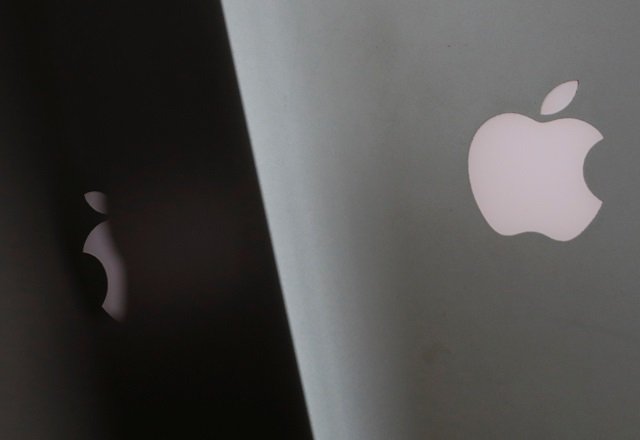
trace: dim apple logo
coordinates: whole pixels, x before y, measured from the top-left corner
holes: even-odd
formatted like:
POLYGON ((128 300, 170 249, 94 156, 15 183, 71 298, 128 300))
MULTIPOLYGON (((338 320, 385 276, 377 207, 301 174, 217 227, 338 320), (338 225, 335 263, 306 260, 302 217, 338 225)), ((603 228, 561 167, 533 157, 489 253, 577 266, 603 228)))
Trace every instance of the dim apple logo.
MULTIPOLYGON (((112 318, 121 322, 124 318, 126 310, 126 274, 123 261, 115 246, 108 221, 104 221, 96 226, 89 234, 83 246, 83 252, 91 255, 98 259, 104 268, 107 280, 107 292, 102 307, 112 318)), ((91 208, 102 214, 107 214, 106 194, 96 191, 85 193, 85 199, 91 208)))
MULTIPOLYGON (((488 223, 497 233, 508 236, 529 232, 537 232, 557 241, 568 241, 574 239, 584 231, 596 216, 602 204, 601 200, 594 196, 586 185, 583 169, 585 159, 591 148, 604 138, 598 130, 586 122, 576 119, 558 119, 547 122, 538 122, 521 114, 507 113, 492 117, 480 127, 473 138, 469 151, 468 166, 471 189, 480 211, 488 223)), ((578 90, 579 81, 569 81, 558 86, 549 93, 543 101, 540 113, 544 115, 553 115, 565 109, 572 101, 578 90)))

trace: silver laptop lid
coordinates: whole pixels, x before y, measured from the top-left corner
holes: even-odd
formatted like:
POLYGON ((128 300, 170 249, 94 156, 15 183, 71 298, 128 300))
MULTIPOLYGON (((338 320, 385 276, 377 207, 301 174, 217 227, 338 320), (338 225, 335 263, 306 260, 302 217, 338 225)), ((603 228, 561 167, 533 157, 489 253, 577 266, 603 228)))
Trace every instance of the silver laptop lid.
POLYGON ((393 439, 634 438, 639 437, 640 377, 640 233, 640 144, 640 26, 640 3, 631 1, 525 0, 438 0, 286 2, 225 2, 225 12, 316 439, 383 440, 393 439), (480 162, 470 162, 470 148, 475 136, 481 137, 480 162), (500 203, 504 214, 492 215, 484 203, 500 203), (477 173, 482 200, 469 180, 477 173), (500 215, 532 220, 526 225, 500 215))

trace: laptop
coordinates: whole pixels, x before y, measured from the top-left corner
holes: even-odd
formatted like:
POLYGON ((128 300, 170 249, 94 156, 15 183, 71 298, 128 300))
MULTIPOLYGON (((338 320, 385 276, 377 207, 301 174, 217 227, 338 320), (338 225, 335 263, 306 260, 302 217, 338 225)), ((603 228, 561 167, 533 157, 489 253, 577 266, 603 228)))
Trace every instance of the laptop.
POLYGON ((231 44, 315 439, 384 440, 392 439, 637 438, 640 434, 637 409, 640 405, 640 274, 639 128, 640 76, 640 5, 636 2, 464 0, 265 2, 223 2, 231 44))
POLYGON ((0 195, 4 208, 0 231, 2 241, 3 351, 0 373, 0 438, 142 439, 256 438, 305 439, 311 436, 302 390, 220 5, 216 2, 149 1, 96 3, 79 0, 38 4, 18 1, 2 4, 0 93, 3 188, 0 195))

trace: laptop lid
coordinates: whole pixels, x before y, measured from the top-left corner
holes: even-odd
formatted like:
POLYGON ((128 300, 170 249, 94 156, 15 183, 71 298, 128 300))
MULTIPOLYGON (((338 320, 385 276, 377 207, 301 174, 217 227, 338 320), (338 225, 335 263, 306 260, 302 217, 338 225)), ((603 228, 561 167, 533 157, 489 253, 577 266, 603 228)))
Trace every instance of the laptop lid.
POLYGON ((638 271, 640 206, 638 199, 640 152, 637 145, 640 90, 638 3, 565 0, 403 0, 399 1, 225 2, 224 6, 255 154, 314 430, 317 439, 524 438, 632 438, 638 436, 637 409, 640 400, 638 271), (475 138, 479 159, 469 155, 475 138), (487 204, 499 204, 504 211, 496 214, 487 204))

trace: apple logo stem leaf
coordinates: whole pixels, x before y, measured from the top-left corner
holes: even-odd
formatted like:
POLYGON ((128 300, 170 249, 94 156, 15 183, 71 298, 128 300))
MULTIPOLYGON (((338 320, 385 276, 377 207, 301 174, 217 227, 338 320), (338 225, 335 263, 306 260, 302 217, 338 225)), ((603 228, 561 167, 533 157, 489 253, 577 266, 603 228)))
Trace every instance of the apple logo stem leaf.
POLYGON ((86 201, 92 209, 99 213, 107 215, 107 203, 105 194, 101 192, 97 191, 87 192, 84 196, 86 201))
POLYGON ((541 115, 553 115, 565 109, 573 100, 577 92, 579 84, 578 80, 572 80, 559 85, 549 92, 543 101, 540 112, 541 115))

